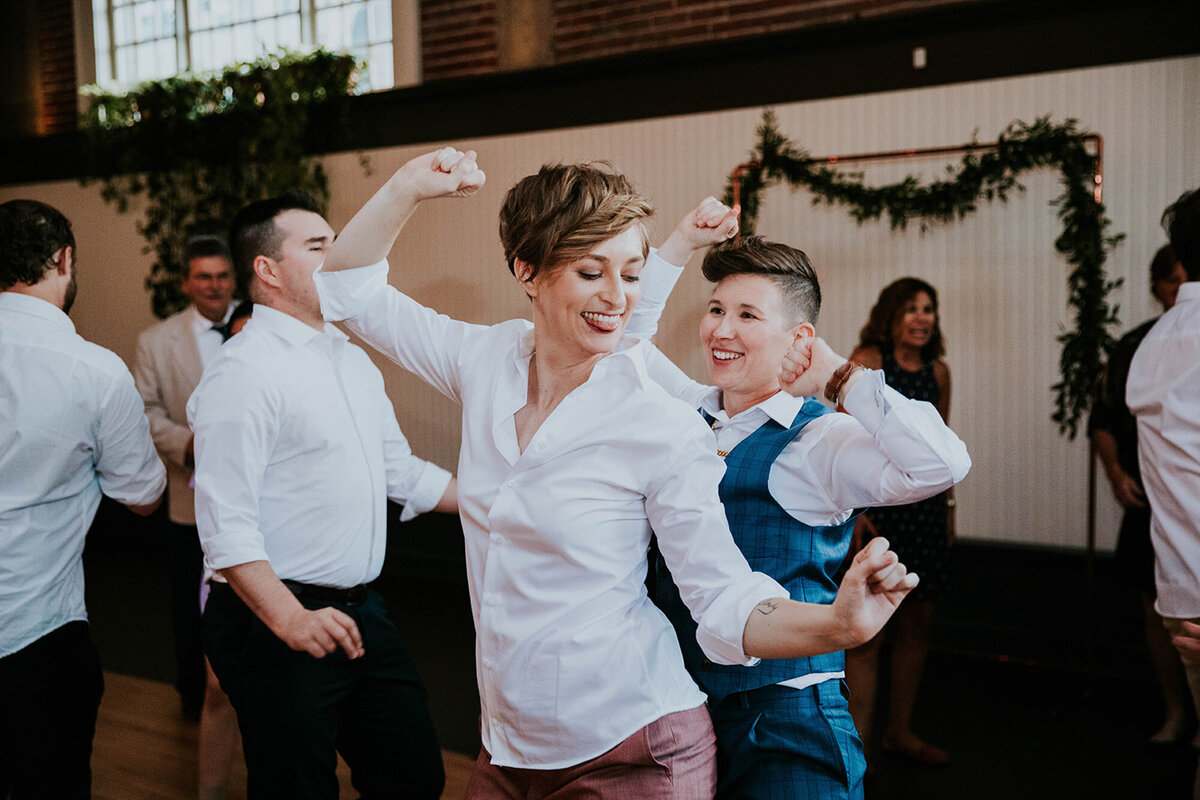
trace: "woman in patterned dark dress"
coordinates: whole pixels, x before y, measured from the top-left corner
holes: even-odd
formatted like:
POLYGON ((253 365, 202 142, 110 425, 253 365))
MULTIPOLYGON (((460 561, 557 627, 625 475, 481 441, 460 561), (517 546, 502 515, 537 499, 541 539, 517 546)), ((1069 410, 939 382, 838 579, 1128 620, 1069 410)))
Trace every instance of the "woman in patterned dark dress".
MULTIPOLYGON (((920 583, 901 606, 890 624, 895 633, 891 661, 888 715, 882 739, 882 749, 925 764, 942 765, 950 763, 949 753, 919 738, 912 729, 912 714, 927 653, 934 609, 949 587, 949 549, 955 537, 953 490, 926 500, 903 506, 874 508, 860 519, 854 549, 876 534, 885 536, 906 565, 920 576, 920 583)), ((951 381, 938 320, 936 290, 923 280, 909 277, 898 280, 883 289, 861 333, 859 344, 850 358, 870 368, 883 370, 887 384, 908 397, 931 402, 948 422, 951 381)), ((878 680, 881 633, 868 643, 847 653, 846 677, 850 690, 850 708, 864 743, 869 742, 878 680)))

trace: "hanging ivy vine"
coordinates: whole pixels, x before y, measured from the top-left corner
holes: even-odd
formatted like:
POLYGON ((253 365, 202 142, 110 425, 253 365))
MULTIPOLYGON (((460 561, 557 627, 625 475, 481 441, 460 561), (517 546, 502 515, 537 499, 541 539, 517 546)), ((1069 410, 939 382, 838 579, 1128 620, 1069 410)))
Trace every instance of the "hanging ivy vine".
MULTIPOLYGON (((903 229, 915 218, 924 230, 928 224, 949 222, 975 212, 980 201, 1006 201, 1012 190, 1023 190, 1017 179, 1022 172, 1054 166, 1061 174, 1062 194, 1052 201, 1064 228, 1054 245, 1073 267, 1068 279, 1069 303, 1074 313, 1074 328, 1061 333, 1060 381, 1054 385, 1055 407, 1052 417, 1062 433, 1073 439, 1081 419, 1089 409, 1096 380, 1113 341, 1108 328, 1117 323, 1117 308, 1109 306, 1106 295, 1121 282, 1107 280, 1104 268, 1106 256, 1123 238, 1123 234, 1107 234, 1111 222, 1094 195, 1095 156, 1089 153, 1074 119, 1055 125, 1046 117, 1029 124, 1014 122, 998 138, 998 146, 986 152, 968 152, 957 167, 948 167, 946 177, 923 185, 912 175, 894 184, 876 187, 865 186, 861 173, 844 173, 813 159, 779 132, 773 112, 766 111, 757 132, 759 140, 751 157, 752 165, 741 179, 742 232, 753 233, 763 190, 784 181, 794 189, 804 187, 814 194, 813 204, 843 205, 859 224, 886 215, 893 229, 903 229)), ((726 188, 725 202, 732 202, 732 182, 726 188)))
POLYGON ((103 198, 125 214, 136 196, 145 196, 145 214, 137 228, 155 259, 146 281, 155 314, 164 318, 188 303, 181 292, 179 255, 185 242, 195 234, 225 234, 234 215, 244 204, 296 188, 311 192, 324 207, 328 201, 328 179, 320 163, 307 154, 331 150, 344 131, 346 99, 353 88, 359 64, 349 55, 320 50, 305 54, 285 52, 234 65, 212 76, 189 74, 143 83, 120 95, 89 87, 84 90, 90 101, 82 120, 86 168, 82 183, 101 182, 103 198))

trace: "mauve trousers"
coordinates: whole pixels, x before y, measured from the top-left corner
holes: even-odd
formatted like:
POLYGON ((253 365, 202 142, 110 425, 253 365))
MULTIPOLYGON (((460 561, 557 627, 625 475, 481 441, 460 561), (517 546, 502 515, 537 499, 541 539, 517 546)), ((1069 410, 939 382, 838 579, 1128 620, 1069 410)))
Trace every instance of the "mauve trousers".
POLYGON ((494 766, 487 750, 482 748, 466 793, 467 800, 580 800, 584 798, 610 800, 712 800, 716 786, 716 745, 711 720, 706 707, 702 705, 694 709, 669 714, 640 729, 609 751, 591 760, 567 768, 546 770, 494 766))

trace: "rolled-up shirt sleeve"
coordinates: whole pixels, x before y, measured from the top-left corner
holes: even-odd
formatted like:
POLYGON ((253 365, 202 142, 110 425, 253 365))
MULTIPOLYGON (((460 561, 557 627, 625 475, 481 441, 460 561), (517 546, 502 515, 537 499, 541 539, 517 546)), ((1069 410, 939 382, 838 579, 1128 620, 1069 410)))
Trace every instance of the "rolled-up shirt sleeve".
POLYGON ((272 390, 253 378, 251 366, 232 359, 223 359, 210 366, 188 403, 188 417, 195 435, 195 492, 197 525, 207 564, 211 569, 218 570, 249 562, 269 560, 259 522, 259 499, 265 472, 280 424, 277 399, 271 396, 272 390))
POLYGON ((766 599, 789 597, 787 590, 767 575, 752 571, 733 541, 717 491, 725 467, 712 448, 712 438, 697 415, 695 425, 688 425, 661 478, 647 495, 646 509, 665 561, 683 600, 698 625, 697 640, 707 657, 715 663, 753 665, 759 660, 746 655, 743 644, 744 629, 754 607, 766 599))
POLYGON ((407 521, 434 508, 445 493, 452 476, 450 472, 413 454, 389 406, 384 425, 385 434, 384 453, 388 498, 403 505, 400 521, 407 521))
POLYGON ((933 404, 906 398, 884 383, 882 371, 868 370, 849 390, 842 404, 849 415, 827 415, 809 424, 812 430, 789 446, 775 464, 770 480, 771 491, 799 520, 815 513, 833 513, 856 508, 907 503, 930 497, 953 486, 964 478, 972 465, 965 444, 943 421, 933 404), (819 489, 823 497, 817 508, 794 505, 791 488, 799 484, 819 489))
POLYGON ((115 375, 101 403, 97 435, 96 474, 102 493, 121 503, 132 506, 149 505, 162 495, 166 485, 166 471, 155 448, 144 406, 131 375, 126 371, 115 375))

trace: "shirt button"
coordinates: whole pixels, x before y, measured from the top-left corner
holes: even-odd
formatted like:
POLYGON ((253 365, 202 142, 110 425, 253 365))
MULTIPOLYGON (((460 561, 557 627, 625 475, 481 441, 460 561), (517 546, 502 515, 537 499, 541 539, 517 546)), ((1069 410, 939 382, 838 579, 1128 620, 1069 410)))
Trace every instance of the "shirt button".
POLYGON ((507 484, 510 488, 515 486, 516 481, 514 480, 509 480, 507 484))
POLYGON ((497 545, 501 545, 505 544, 505 540, 502 535, 493 533, 490 537, 491 542, 497 545))
POLYGON ((494 666, 494 662, 491 660, 486 658, 481 662, 486 670, 492 670, 494 666))
POLYGON ((484 603, 491 606, 496 605, 497 601, 497 596, 493 593, 488 592, 484 596, 484 603))
POLYGON ((535 447, 535 451, 541 452, 545 450, 546 446, 544 442, 539 442, 535 447))

